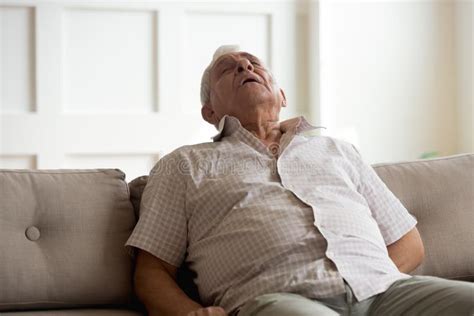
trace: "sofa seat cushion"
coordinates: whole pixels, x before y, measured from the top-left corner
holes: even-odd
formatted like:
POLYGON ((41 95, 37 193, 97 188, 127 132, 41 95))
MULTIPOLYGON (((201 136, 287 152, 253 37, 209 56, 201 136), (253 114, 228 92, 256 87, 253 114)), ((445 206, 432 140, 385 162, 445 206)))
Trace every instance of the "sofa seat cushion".
POLYGON ((417 218, 418 222, 417 226, 425 247, 425 258, 423 263, 410 274, 428 275, 461 280, 474 281, 474 154, 463 154, 439 158, 415 161, 374 165, 374 169, 390 189, 401 201, 411 214, 417 218))
POLYGON ((66 316, 143 316, 143 314, 135 311, 123 309, 65 309, 63 310, 56 310, 34 311, 8 312, 0 314, 3 316, 66 316))
POLYGON ((67 170, 0 170, 0 311, 23 309, 46 309, 80 307, 91 305, 114 304, 127 304, 132 296, 132 258, 128 255, 124 245, 135 224, 135 218, 124 173, 117 169, 67 170))

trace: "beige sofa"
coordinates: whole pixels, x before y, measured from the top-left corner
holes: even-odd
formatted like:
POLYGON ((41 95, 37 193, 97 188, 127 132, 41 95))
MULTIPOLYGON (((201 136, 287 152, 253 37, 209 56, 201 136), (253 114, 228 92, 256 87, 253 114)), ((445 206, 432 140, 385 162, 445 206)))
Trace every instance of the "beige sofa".
MULTIPOLYGON (((133 292, 133 259, 123 246, 136 223, 141 193, 147 181, 147 176, 142 176, 127 184, 124 173, 117 169, 96 169, 92 170, 0 170, 0 315, 141 315, 145 312, 137 302, 133 292)), ((375 170, 387 185, 418 220, 418 228, 425 244, 426 260, 413 274, 432 275, 456 279, 474 281, 474 163, 474 154, 459 155, 432 159, 374 165, 375 170)), ((196 289, 190 281, 192 273, 184 267, 180 271, 180 283, 188 294, 198 299, 196 289)))

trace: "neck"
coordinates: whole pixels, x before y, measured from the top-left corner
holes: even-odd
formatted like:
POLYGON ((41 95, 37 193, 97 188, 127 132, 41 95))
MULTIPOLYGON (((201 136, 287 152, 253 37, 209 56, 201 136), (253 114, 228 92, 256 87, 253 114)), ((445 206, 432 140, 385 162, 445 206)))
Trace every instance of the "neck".
POLYGON ((259 117, 254 121, 242 124, 243 127, 249 131, 256 137, 266 144, 279 143, 282 133, 280 129, 280 124, 278 118, 263 118, 259 117))

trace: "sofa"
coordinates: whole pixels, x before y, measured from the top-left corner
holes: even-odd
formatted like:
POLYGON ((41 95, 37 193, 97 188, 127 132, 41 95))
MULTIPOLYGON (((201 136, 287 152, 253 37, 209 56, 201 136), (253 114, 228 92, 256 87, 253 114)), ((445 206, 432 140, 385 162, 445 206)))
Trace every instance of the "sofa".
MULTIPOLYGON (((0 169, 0 315, 26 315, 145 315, 146 311, 134 295, 133 285, 134 255, 123 246, 138 220, 141 195, 149 176, 141 176, 127 184, 123 171, 112 169, 51 170, 0 169)), ((474 282, 474 154, 461 154, 441 158, 377 164, 373 166, 379 176, 418 221, 418 227, 425 246, 425 261, 411 274, 430 275, 474 282)), ((189 296, 199 301, 197 289, 193 282, 194 273, 184 265, 178 271, 179 284, 189 296)))

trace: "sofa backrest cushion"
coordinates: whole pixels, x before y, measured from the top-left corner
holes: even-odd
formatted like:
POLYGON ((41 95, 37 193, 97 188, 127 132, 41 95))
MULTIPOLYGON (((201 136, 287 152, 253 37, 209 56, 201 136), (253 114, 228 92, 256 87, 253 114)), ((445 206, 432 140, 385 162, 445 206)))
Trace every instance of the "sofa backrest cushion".
POLYGON ((124 304, 128 303, 132 295, 132 259, 123 246, 136 222, 124 173, 117 169, 63 170, 0 170, 0 311, 24 309, 80 307, 85 305, 124 304))
POLYGON ((428 275, 463 280, 474 281, 474 154, 463 154, 446 157, 415 161, 374 165, 374 169, 389 188, 401 201, 411 214, 417 218, 418 222, 417 226, 423 241, 425 249, 425 261, 411 274, 428 275))

